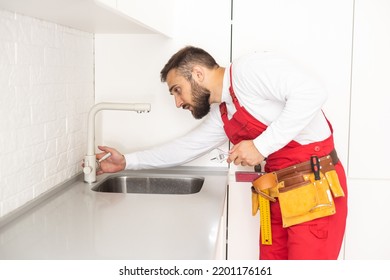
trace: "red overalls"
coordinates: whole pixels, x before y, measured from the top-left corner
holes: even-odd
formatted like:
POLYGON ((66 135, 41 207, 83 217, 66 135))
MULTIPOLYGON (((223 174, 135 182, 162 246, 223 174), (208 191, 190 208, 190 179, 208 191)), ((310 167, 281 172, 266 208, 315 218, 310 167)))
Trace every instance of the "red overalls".
MULTIPOLYGON (((271 204, 271 222, 273 245, 264 245, 260 243, 260 259, 329 259, 337 259, 341 247, 345 229, 347 210, 347 187, 345 171, 340 161, 334 166, 345 194, 345 197, 335 198, 336 214, 285 228, 282 227, 282 219, 278 200, 271 204)), ((226 106, 225 102, 220 104, 220 109, 225 131, 229 139, 234 145, 244 140, 253 140, 266 130, 267 126, 256 119, 244 108, 240 105, 238 100, 235 95, 232 84, 232 69, 230 66, 230 85, 229 89, 236 111, 230 120, 228 119, 226 106)), ((275 171, 292 165, 310 160, 311 155, 316 155, 320 157, 328 155, 334 148, 333 135, 331 134, 328 138, 322 141, 304 145, 303 146, 293 140, 284 147, 268 156, 265 167, 266 172, 275 171)), ((333 134, 333 131, 330 123, 328 123, 333 134)))

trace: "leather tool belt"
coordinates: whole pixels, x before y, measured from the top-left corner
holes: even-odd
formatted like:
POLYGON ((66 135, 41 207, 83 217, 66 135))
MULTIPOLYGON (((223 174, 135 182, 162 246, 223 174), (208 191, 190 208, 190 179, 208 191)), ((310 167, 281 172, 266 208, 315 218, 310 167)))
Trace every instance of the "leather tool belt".
POLYGON ((338 161, 337 153, 334 149, 329 155, 319 158, 313 155, 310 161, 305 162, 282 169, 274 172, 266 173, 253 181, 252 194, 252 214, 255 215, 259 209, 258 196, 266 198, 272 202, 279 200, 283 222, 283 227, 286 227, 326 216, 333 215, 336 211, 333 198, 345 196, 341 186, 336 172, 334 166, 338 161))

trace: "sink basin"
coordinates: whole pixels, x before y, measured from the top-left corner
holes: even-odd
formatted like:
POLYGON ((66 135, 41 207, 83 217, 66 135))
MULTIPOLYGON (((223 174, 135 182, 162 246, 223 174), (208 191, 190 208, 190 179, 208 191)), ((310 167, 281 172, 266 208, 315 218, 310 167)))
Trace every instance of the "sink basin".
POLYGON ((92 190, 97 192, 120 193, 134 193, 157 194, 191 194, 199 192, 204 184, 204 177, 198 177, 178 175, 115 175, 107 178, 103 181, 92 188, 92 190))

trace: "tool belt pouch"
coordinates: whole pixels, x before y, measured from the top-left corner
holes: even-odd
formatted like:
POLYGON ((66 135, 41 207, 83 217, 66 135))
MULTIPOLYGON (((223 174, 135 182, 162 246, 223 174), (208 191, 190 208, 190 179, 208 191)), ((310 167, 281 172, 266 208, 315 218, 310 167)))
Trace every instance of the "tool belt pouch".
POLYGON ((275 190, 278 183, 277 176, 274 172, 270 172, 272 173, 267 173, 261 176, 252 182, 253 185, 252 190, 252 216, 256 215, 259 209, 260 204, 259 203, 259 197, 263 197, 271 201, 276 201, 273 197, 269 195, 270 191, 271 191, 275 190))
POLYGON ((334 198, 340 197, 344 197, 344 192, 340 184, 338 176, 335 170, 332 170, 325 172, 325 176, 328 182, 329 186, 334 198))
POLYGON ((255 216, 257 213, 259 209, 259 196, 252 188, 252 216, 255 216))
MULTIPOLYGON (((328 181, 327 176, 326 176, 320 172, 320 180, 315 180, 314 172, 305 175, 301 175, 303 178, 303 182, 293 185, 287 187, 283 187, 283 181, 279 191, 279 201, 282 215, 283 227, 287 227, 309 221, 319 218, 335 214, 336 212, 335 206, 328 181)), ((333 174, 328 177, 332 180, 335 179, 339 180, 333 174)))

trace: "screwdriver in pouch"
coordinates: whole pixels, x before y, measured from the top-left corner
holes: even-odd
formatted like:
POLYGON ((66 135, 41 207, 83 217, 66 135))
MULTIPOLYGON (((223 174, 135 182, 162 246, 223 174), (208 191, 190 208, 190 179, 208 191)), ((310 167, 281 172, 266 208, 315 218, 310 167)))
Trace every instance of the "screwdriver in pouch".
POLYGON ((312 172, 314 173, 315 180, 320 180, 320 165, 319 160, 317 156, 311 156, 311 158, 310 160, 312 172))

